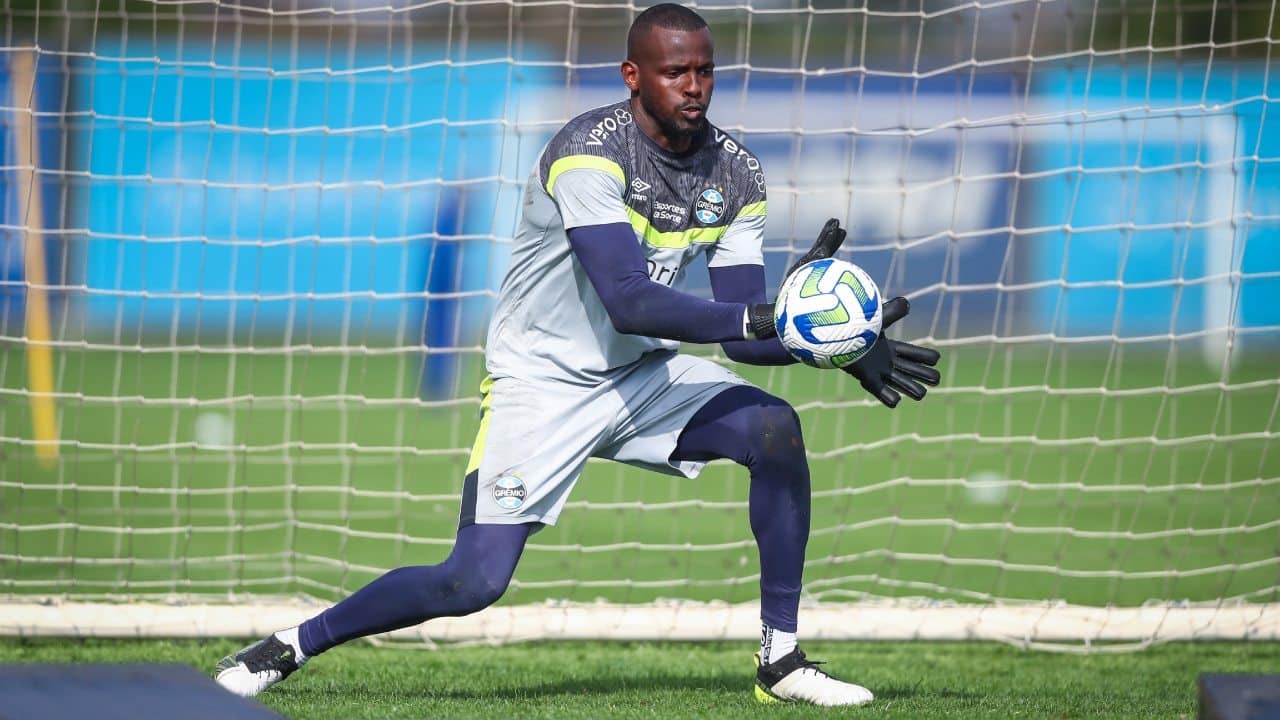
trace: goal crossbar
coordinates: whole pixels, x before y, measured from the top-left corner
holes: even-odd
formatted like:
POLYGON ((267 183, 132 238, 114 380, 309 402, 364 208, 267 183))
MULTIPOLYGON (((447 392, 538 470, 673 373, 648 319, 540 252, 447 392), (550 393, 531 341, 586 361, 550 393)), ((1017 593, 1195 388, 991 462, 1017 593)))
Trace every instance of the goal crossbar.
MULTIPOLYGON (((1027 646, 1089 647, 1096 643, 1113 643, 1123 649, 1174 641, 1201 640, 1280 640, 1280 605, 1273 603, 1161 604, 1129 608, 1092 607, 1054 603, 980 605, 898 602, 813 604, 802 608, 805 637, 817 640, 880 640, 997 641, 1027 646)), ((674 602, 665 604, 555 603, 493 607, 463 618, 441 618, 383 635, 381 639, 426 643, 500 643, 545 640, 751 640, 758 636, 759 604, 674 602)), ((130 637, 255 637, 298 624, 320 611, 317 605, 300 601, 278 601, 260 605, 190 605, 149 602, 99 603, 50 601, 9 605, 0 619, 0 634, 21 636, 130 637)))

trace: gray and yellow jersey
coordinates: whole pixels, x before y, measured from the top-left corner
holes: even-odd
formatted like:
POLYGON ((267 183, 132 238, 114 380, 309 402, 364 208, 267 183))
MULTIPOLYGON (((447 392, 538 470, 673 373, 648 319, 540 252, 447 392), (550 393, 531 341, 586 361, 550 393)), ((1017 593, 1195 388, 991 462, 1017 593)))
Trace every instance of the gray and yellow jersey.
POLYGON ((709 267, 762 263, 762 240, 767 208, 764 175, 758 159, 728 134, 709 124, 688 152, 677 155, 659 148, 634 122, 628 100, 589 111, 570 121, 544 148, 525 191, 510 263, 489 328, 486 355, 488 370, 492 376, 597 383, 611 371, 636 362, 647 351, 678 348, 676 341, 618 333, 568 242, 568 228, 615 223, 629 223, 647 259, 650 280, 679 288, 690 262, 705 251, 709 267))

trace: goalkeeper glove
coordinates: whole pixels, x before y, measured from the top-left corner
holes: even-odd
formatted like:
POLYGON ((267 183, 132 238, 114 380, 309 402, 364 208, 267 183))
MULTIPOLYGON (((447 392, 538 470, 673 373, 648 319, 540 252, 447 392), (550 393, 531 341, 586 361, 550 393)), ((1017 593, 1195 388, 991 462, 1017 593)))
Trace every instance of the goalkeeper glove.
MULTIPOLYGON (((846 238, 846 231, 840 227, 839 220, 834 217, 826 222, 813 246, 789 269, 784 277, 788 277, 803 265, 814 261, 832 257, 838 250, 846 238)), ((776 337, 777 333, 774 321, 775 303, 748 304, 746 319, 747 329, 751 337, 758 339, 766 339, 776 337)))
POLYGON ((813 246, 791 266, 784 277, 788 277, 802 266, 811 262, 832 257, 840 248, 846 237, 846 230, 840 227, 838 219, 832 218, 826 222, 813 246))
POLYGON ((881 335, 862 359, 842 369, 858 379, 862 387, 889 408, 894 408, 900 400, 899 391, 918 401, 926 395, 926 389, 921 383, 936 387, 941 377, 935 366, 940 358, 939 351, 890 339, 883 334, 895 323, 910 312, 909 302, 904 297, 896 297, 883 305, 883 321, 881 335))

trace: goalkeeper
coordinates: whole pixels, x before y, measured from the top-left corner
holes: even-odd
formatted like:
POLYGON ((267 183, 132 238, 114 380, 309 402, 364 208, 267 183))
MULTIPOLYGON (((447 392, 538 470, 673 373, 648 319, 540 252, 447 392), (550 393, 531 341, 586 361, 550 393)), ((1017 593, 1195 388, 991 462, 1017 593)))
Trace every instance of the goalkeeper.
MULTIPOLYGON (((511 261, 489 329, 480 427, 466 471, 456 544, 443 564, 396 568, 300 626, 282 630, 218 663, 217 682, 238 694, 253 696, 288 676, 309 659, 348 640, 414 625, 433 618, 473 614, 498 600, 507 587, 530 533, 556 521, 589 456, 606 458, 668 474, 695 477, 707 461, 724 457, 749 468, 749 521, 759 549, 762 633, 755 694, 762 701, 797 701, 823 705, 854 705, 872 701, 872 692, 824 673, 797 647, 797 615, 810 516, 810 480, 799 420, 792 407, 717 364, 677 353, 678 342, 719 343, 730 359, 759 366, 792 363, 776 336, 766 292, 761 246, 767 206, 764 175, 756 157, 705 118, 715 81, 710 29, 697 14, 679 5, 661 4, 643 11, 630 27, 621 75, 631 98, 584 113, 571 121, 547 144, 528 182, 511 261), (697 255, 706 254, 714 302, 673 290, 697 255)), ((882 337, 848 372, 887 407, 895 407, 903 393, 918 401, 938 381, 937 352, 882 337)), ((832 219, 800 263, 832 256, 846 232, 832 219)), ((898 297, 883 306, 885 330, 908 313, 907 300, 898 297)))

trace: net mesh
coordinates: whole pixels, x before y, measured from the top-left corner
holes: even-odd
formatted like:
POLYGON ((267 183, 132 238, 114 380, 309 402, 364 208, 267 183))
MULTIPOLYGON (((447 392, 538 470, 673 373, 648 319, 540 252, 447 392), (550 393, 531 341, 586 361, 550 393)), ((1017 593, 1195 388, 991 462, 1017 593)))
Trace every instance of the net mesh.
MULTIPOLYGON (((126 601, 145 611, 93 611, 107 628, 124 618, 129 632, 174 632, 150 602, 263 604, 280 597, 331 603, 394 566, 439 562, 451 545, 466 458, 477 426, 483 330, 504 272, 526 177, 545 141, 571 116, 623 96, 616 68, 635 5, 574 2, 279 3, 0 1, 0 342, 0 597, 9 603, 126 601)), ((1280 151, 1272 54, 1279 30, 1274 2, 777 2, 697 5, 713 29, 719 66, 711 117, 762 159, 770 190, 765 269, 773 284, 831 216, 851 227, 845 255, 913 304, 897 336, 943 350, 942 381, 925 402, 885 411, 844 374, 801 368, 735 368, 800 411, 815 486, 804 598, 812 613, 874 609, 1039 610, 1000 637, 1093 638, 1154 606, 1157 619, 1124 637, 1148 643, 1170 633, 1169 609, 1246 613, 1230 631, 1194 619, 1175 636, 1276 634, 1280 383, 1273 363, 1280 320, 1280 151), (1054 607, 1082 613, 1059 627, 1044 619, 1054 607)), ((745 471, 717 463, 691 482, 592 461, 559 524, 536 535, 498 612, 565 606, 649 607, 719 638, 745 631, 727 612, 698 621, 694 608, 733 608, 757 600, 757 559, 747 520, 745 471)), ((515 620, 484 626, 486 639, 520 639, 528 628, 515 620)), ((694 268, 687 291, 708 296, 704 274, 694 268)), ((610 637, 628 622, 615 617, 595 632, 610 637)), ((686 347, 727 363, 715 348, 686 347)))

